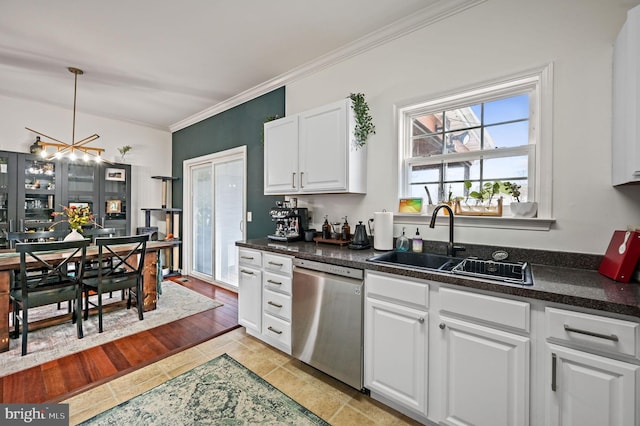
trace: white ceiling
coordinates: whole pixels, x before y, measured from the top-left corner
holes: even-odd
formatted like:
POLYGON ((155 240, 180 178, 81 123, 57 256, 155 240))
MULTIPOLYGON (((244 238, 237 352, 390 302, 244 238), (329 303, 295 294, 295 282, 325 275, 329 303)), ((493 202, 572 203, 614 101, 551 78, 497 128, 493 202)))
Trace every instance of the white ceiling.
POLYGON ((264 83, 272 81, 294 69, 308 67, 321 57, 364 47, 365 36, 389 37, 392 33, 389 29, 403 27, 408 32, 415 23, 415 16, 425 15, 426 9, 445 8, 466 2, 461 0, 324 0, 317 2, 298 0, 114 0, 103 2, 92 0, 0 0, 0 95, 41 102, 67 108, 73 105, 73 75, 66 68, 73 65, 86 73, 78 77, 77 112, 129 121, 167 130, 184 120, 264 83))

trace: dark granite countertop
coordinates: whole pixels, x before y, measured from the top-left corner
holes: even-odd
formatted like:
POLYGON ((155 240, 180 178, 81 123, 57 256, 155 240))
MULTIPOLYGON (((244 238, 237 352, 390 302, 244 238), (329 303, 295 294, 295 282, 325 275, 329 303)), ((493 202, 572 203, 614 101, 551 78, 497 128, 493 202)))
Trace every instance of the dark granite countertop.
MULTIPOLYGON (((518 256, 527 256, 527 260, 532 264, 533 286, 499 283, 487 280, 464 277, 447 273, 434 272, 406 267, 388 266, 365 261, 366 259, 381 252, 370 250, 352 250, 344 246, 303 242, 277 242, 266 239, 237 241, 236 246, 290 255, 299 258, 352 267, 383 272, 446 283, 504 294, 634 316, 640 318, 640 283, 620 283, 603 276, 597 272, 598 256, 550 252, 521 250, 513 249, 516 254, 509 259, 518 260, 518 256), (554 259, 547 264, 547 259, 554 259)), ((486 252, 490 253, 493 247, 472 246, 467 248, 465 255, 480 255, 487 259, 486 252)), ((425 251, 444 254, 444 248, 426 245, 425 251)))

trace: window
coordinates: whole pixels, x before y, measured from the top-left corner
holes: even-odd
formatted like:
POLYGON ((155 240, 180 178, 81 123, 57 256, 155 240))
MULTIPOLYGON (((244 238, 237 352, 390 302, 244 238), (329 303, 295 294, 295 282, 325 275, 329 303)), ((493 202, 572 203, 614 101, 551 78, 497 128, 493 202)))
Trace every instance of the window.
MULTIPOLYGON (((540 70, 458 93, 440 96, 434 99, 405 106, 399 109, 400 146, 401 156, 401 196, 427 198, 426 187, 434 203, 446 201, 451 197, 466 196, 464 182, 471 181, 473 191, 487 182, 500 181, 514 182, 521 185, 520 201, 538 201, 540 214, 550 218, 550 176, 543 172, 551 170, 549 157, 551 138, 543 134, 544 117, 550 116, 549 92, 549 67, 540 70)), ((509 196, 504 198, 505 207, 511 201, 509 196)))

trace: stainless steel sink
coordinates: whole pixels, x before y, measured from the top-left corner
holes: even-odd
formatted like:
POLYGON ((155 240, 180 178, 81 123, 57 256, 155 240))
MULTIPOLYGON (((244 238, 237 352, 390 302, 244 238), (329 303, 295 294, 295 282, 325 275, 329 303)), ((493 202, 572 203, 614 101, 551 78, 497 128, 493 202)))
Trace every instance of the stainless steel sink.
POLYGON ((391 251, 383 254, 377 255, 367 259, 368 261, 376 263, 388 264, 396 266, 406 266, 423 269, 445 271, 451 271, 456 264, 460 263, 464 259, 428 253, 405 252, 395 251, 391 251))
POLYGON ((530 266, 527 262, 511 262, 479 259, 475 257, 469 257, 465 259, 428 253, 422 253, 391 251, 366 259, 370 262, 395 266, 403 266, 428 270, 445 272, 513 284, 528 285, 534 285, 530 266))

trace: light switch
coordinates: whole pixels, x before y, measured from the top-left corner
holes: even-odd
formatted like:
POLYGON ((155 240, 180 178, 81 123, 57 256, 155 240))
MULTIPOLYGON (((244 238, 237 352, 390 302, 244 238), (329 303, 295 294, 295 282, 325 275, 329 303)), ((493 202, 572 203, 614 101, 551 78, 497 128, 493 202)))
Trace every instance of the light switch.
POLYGON ((252 212, 250 211, 248 212, 247 213, 247 222, 252 222, 252 212))

